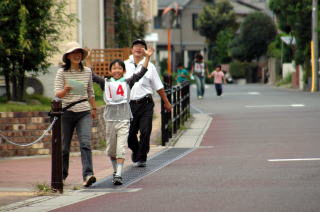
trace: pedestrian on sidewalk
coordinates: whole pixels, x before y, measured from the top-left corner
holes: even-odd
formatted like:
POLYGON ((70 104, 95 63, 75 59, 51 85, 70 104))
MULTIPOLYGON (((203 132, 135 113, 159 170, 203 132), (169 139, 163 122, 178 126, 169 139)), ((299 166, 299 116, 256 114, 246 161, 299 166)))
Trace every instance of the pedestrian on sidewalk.
POLYGON ((76 130, 80 145, 81 158, 82 164, 83 186, 88 187, 92 185, 96 180, 93 170, 91 144, 91 136, 92 118, 96 119, 96 106, 92 78, 92 73, 90 68, 83 66, 82 61, 87 57, 88 53, 85 49, 81 48, 77 42, 71 42, 66 45, 66 50, 63 55, 62 59, 64 63, 60 69, 57 72, 54 84, 55 94, 58 97, 62 99, 62 106, 65 107, 73 103, 76 104, 65 111, 62 116, 62 129, 63 151, 63 180, 65 181, 68 176, 69 162, 70 150, 70 146, 74 130, 76 130))
POLYGON ((188 80, 188 71, 183 67, 182 63, 179 63, 177 67, 177 81, 178 85, 179 85, 188 80))
POLYGON ((210 77, 214 77, 214 83, 216 91, 216 95, 219 96, 221 96, 223 91, 222 88, 222 84, 227 82, 226 81, 225 76, 222 70, 221 69, 221 65, 217 65, 215 70, 210 74, 210 77))
POLYGON ((200 53, 196 55, 195 61, 191 68, 191 76, 195 76, 194 77, 196 83, 197 91, 197 95, 198 99, 202 99, 204 95, 205 91, 205 75, 206 73, 208 77, 209 75, 208 69, 204 61, 203 57, 200 53))
MULTIPOLYGON (((152 129, 152 124, 154 103, 152 97, 153 91, 156 91, 164 102, 164 106, 167 111, 171 111, 172 107, 165 93, 164 88, 154 64, 148 61, 148 71, 132 88, 130 96, 130 105, 133 117, 131 121, 128 139, 128 145, 132 152, 132 162, 138 162, 138 167, 146 167, 147 155, 150 149, 150 137, 152 129), (139 141, 137 135, 140 131, 140 138, 139 141)), ((132 42, 132 55, 125 61, 126 71, 126 76, 129 77, 140 71, 145 60, 144 53, 144 49, 147 49, 147 45, 145 41, 141 39, 138 39, 132 42)))
POLYGON ((144 51, 145 59, 141 69, 138 73, 134 74, 129 78, 123 78, 126 71, 124 61, 117 59, 110 63, 111 79, 105 79, 96 75, 93 77, 94 81, 104 86, 104 99, 106 103, 106 106, 104 114, 104 118, 106 122, 106 131, 107 153, 110 158, 114 170, 113 179, 113 183, 116 185, 123 185, 122 175, 122 171, 125 158, 125 148, 127 144, 130 122, 132 115, 129 103, 130 95, 130 90, 134 85, 137 82, 142 78, 147 71, 148 64, 151 56, 153 53, 154 49, 150 47, 144 51))

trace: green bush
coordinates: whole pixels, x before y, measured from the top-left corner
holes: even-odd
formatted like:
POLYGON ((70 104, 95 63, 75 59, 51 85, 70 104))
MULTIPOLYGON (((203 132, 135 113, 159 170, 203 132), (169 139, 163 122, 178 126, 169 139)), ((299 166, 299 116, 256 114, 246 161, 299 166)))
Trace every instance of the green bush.
POLYGON ((249 68, 249 63, 247 62, 239 62, 238 61, 230 63, 229 70, 231 75, 234 79, 245 78, 246 78, 246 75, 249 68))
POLYGON ((35 102, 38 102, 37 105, 51 105, 51 103, 52 99, 41 95, 35 94, 31 95, 26 95, 26 103, 35 105, 35 102))
POLYGON ((103 91, 97 83, 93 83, 93 85, 95 96, 95 100, 98 101, 103 101, 103 91))
POLYGON ((287 73, 285 77, 276 83, 276 86, 278 86, 291 87, 292 77, 292 73, 287 73))

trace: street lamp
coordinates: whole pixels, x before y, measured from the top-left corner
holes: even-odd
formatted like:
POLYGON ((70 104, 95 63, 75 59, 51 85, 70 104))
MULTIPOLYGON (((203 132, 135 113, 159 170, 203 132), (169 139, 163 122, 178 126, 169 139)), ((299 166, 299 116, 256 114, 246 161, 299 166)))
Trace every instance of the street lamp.
POLYGON ((175 18, 178 14, 178 10, 179 8, 178 3, 174 2, 173 2, 166 8, 164 10, 162 14, 163 19, 166 18, 167 32, 167 50, 168 52, 167 67, 168 74, 169 78, 172 74, 171 67, 171 30, 173 22, 175 18), (171 11, 174 11, 174 14, 171 13, 171 11))

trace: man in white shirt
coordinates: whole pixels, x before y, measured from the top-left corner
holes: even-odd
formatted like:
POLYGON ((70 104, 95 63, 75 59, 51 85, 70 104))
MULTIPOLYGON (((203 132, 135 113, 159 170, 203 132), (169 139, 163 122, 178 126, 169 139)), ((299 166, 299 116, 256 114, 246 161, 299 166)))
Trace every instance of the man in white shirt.
MULTIPOLYGON (((171 111, 172 107, 165 93, 164 88, 154 64, 153 65, 150 61, 147 68, 148 69, 147 73, 132 87, 130 95, 130 105, 132 112, 133 118, 130 125, 130 129, 128 139, 128 145, 132 152, 132 158, 133 162, 138 162, 138 167, 146 167, 147 156, 150 148, 150 137, 152 129, 152 123, 154 103, 152 97, 153 91, 156 91, 164 102, 164 107, 167 111, 171 111), (138 139, 137 135, 140 130, 140 142, 138 139)), ((126 71, 126 78, 130 77, 131 75, 140 71, 144 60, 144 48, 147 49, 147 45, 145 41, 141 39, 138 39, 132 42, 132 55, 125 61, 126 71)))

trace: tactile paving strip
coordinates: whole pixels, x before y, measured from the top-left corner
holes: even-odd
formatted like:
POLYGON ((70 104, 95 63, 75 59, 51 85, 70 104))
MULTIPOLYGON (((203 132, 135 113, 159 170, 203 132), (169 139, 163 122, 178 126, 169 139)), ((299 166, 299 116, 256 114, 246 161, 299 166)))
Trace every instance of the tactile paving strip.
POLYGON ((112 180, 112 176, 107 177, 96 183, 92 185, 89 189, 83 190, 84 192, 100 190, 114 188, 112 189, 117 189, 126 187, 130 185, 148 175, 160 169, 181 158, 189 153, 193 151, 193 148, 170 148, 149 159, 146 167, 138 167, 134 165, 130 166, 124 171, 122 176, 123 178, 123 185, 119 186, 113 185, 112 180))

